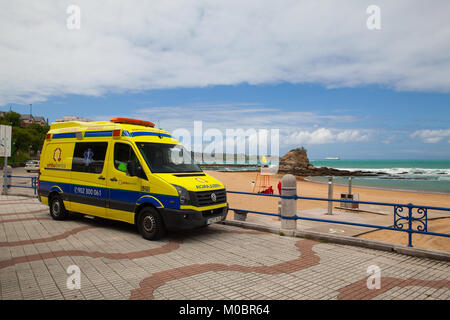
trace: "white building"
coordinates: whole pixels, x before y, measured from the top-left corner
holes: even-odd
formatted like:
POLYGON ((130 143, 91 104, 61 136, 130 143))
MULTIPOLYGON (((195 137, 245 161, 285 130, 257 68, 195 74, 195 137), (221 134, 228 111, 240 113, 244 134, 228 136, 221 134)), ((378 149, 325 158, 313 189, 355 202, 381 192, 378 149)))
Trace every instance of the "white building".
POLYGON ((77 121, 89 122, 93 121, 89 119, 76 116, 64 116, 63 118, 57 119, 56 118, 55 122, 62 122, 77 121))

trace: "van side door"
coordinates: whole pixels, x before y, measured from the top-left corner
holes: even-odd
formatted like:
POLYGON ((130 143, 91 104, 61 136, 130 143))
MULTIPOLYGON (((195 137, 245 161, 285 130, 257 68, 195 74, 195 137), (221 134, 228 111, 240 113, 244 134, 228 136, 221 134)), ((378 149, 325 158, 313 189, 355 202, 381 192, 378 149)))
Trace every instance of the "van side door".
POLYGON ((107 207, 107 217, 113 219, 123 221, 130 223, 134 223, 134 213, 137 201, 141 195, 141 189, 142 179, 146 178, 143 172, 141 165, 131 144, 124 142, 116 141, 110 152, 111 160, 109 174, 107 178, 107 183, 109 191, 109 197, 107 207))
POLYGON ((108 193, 106 187, 106 172, 108 172, 108 165, 107 156, 108 142, 76 142, 73 155, 72 164, 72 168, 70 173, 71 181, 71 191, 68 200, 71 204, 70 210, 76 212, 88 214, 101 217, 106 217, 106 204, 108 193))

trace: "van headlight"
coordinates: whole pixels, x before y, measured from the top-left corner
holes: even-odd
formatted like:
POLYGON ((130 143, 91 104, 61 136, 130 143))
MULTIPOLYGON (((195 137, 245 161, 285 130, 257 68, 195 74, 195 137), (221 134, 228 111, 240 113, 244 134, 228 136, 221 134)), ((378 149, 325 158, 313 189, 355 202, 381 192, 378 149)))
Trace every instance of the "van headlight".
POLYGON ((191 202, 190 198, 189 193, 186 189, 182 187, 177 185, 173 185, 176 189, 179 195, 180 199, 180 204, 183 205, 189 205, 191 202))

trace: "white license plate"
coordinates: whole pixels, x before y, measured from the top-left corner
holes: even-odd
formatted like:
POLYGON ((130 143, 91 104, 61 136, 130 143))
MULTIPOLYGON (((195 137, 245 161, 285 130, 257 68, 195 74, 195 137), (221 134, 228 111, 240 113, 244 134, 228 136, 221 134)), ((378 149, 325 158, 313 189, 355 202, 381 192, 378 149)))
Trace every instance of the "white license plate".
POLYGON ((222 220, 223 218, 222 216, 218 216, 216 217, 215 217, 207 219, 207 224, 217 223, 218 222, 222 220))

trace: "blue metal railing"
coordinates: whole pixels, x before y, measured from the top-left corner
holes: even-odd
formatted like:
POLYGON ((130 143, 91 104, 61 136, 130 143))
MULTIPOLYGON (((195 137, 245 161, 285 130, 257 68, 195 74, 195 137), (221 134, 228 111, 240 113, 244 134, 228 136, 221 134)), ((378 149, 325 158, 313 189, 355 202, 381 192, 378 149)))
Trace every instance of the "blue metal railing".
POLYGON ((22 178, 31 179, 30 184, 29 186, 21 185, 15 185, 9 184, 8 183, 7 188, 15 187, 20 188, 30 188, 34 190, 34 194, 35 196, 37 195, 38 181, 38 177, 36 176, 17 176, 7 175, 7 178, 22 178))
POLYGON ((408 204, 389 203, 364 201, 333 199, 324 198, 306 197, 296 195, 292 196, 286 196, 271 194, 254 193, 234 191, 227 191, 227 193, 271 197, 275 197, 285 199, 306 200, 310 200, 331 202, 350 203, 364 204, 384 206, 390 206, 394 208, 394 222, 393 226, 385 226, 359 223, 326 219, 313 218, 303 217, 296 215, 292 217, 285 217, 280 214, 263 212, 240 209, 230 208, 230 210, 240 213, 251 213, 265 215, 276 216, 282 219, 292 219, 313 221, 355 226, 405 232, 408 232, 408 246, 412 248, 412 234, 420 234, 445 237, 450 237, 450 234, 431 232, 428 231, 428 210, 450 211, 450 208, 427 206, 408 204), (413 228, 413 223, 419 224, 413 228), (407 212, 403 214, 406 208, 407 212))

